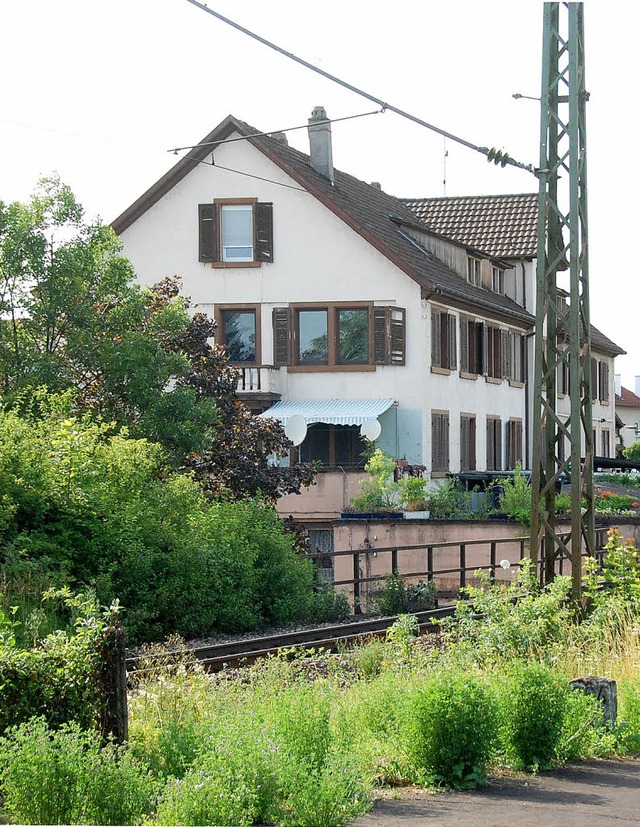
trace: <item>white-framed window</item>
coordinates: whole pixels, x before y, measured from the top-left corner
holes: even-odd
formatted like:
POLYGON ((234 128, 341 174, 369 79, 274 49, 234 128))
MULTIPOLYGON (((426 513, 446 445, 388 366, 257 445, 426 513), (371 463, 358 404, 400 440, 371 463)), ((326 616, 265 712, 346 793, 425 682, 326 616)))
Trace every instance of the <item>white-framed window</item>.
POLYGON ((492 271, 492 287, 493 291, 500 294, 504 294, 504 280, 505 276, 504 272, 501 268, 493 266, 492 271))
POLYGON ((473 257, 468 257, 467 264, 468 264, 467 271, 467 281, 471 284, 478 286, 481 286, 481 260, 473 257))
POLYGON ((254 232, 253 221, 253 206, 249 204, 229 204, 221 206, 220 211, 221 231, 221 260, 227 262, 246 262, 254 260, 253 249, 254 232))

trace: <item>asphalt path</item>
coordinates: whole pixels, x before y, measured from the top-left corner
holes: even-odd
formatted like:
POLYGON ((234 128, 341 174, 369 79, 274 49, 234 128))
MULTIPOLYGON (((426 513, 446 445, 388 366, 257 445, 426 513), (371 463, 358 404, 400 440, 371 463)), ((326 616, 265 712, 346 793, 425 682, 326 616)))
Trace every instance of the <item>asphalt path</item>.
POLYGON ((354 827, 460 827, 580 827, 638 827, 640 823, 640 760, 593 760, 578 764, 568 764, 559 769, 535 776, 502 777, 492 778, 487 786, 479 790, 435 792, 411 789, 401 791, 398 798, 378 800, 370 813, 353 823, 354 827))

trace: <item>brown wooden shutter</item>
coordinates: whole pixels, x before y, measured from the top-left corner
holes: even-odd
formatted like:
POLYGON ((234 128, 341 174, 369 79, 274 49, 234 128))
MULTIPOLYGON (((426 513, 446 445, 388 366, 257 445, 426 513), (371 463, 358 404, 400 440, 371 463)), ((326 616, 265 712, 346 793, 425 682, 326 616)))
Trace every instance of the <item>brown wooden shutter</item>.
POLYGON ((373 311, 374 352, 374 363, 382 365, 387 364, 387 318, 388 316, 386 307, 374 306, 373 311))
POLYGON ((457 366, 457 347, 456 326, 456 322, 455 318, 452 314, 448 314, 448 361, 446 367, 452 370, 456 370, 457 366))
POLYGON ((404 308, 398 308, 391 306, 389 310, 389 363, 393 365, 405 365, 406 361, 406 312, 404 308))
POLYGON ((442 367, 441 329, 442 315, 439 311, 432 310, 431 319, 431 365, 438 367, 442 367))
POLYGON ((258 202, 255 207, 255 233, 256 261, 272 263, 274 259, 273 242, 273 207, 272 203, 266 203, 258 202))
POLYGON ((469 356, 469 320, 461 316, 460 321, 460 370, 464 372, 471 372, 469 356))
POLYGON ((285 366, 290 364, 290 353, 291 349, 290 342, 291 338, 290 333, 290 311, 288 307, 273 308, 272 318, 274 341, 274 365, 277 367, 285 366))
POLYGON ((432 471, 448 471, 449 467, 449 419, 448 414, 442 413, 432 413, 432 471))
POLYGON ((597 361, 595 358, 591 358, 591 398, 595 401, 598 397, 598 374, 597 361))
POLYGON ((406 361, 406 309, 393 306, 373 306, 373 345, 374 364, 403 366, 406 361))
POLYGON ((484 375, 488 375, 488 326, 483 322, 477 322, 478 346, 478 373, 484 375))
POLYGON ((599 400, 605 402, 609 400, 609 364, 603 361, 599 363, 599 400))
POLYGON ((216 205, 212 203, 210 204, 199 204, 198 209, 199 235, 199 262, 214 262, 218 260, 218 255, 216 209, 216 205))
POLYGON ((511 379, 511 334, 506 330, 500 330, 501 371, 500 378, 511 379))

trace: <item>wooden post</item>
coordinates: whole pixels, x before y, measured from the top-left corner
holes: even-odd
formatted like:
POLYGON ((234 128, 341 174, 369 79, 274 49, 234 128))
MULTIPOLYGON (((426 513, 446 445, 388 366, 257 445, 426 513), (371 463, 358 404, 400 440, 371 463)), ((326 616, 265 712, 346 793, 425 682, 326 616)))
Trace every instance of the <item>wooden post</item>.
POLYGON ((121 744, 126 741, 128 734, 127 679, 125 656, 125 633, 120 621, 112 621, 103 631, 101 682, 103 707, 100 724, 101 733, 104 738, 112 737, 116 742, 121 744))

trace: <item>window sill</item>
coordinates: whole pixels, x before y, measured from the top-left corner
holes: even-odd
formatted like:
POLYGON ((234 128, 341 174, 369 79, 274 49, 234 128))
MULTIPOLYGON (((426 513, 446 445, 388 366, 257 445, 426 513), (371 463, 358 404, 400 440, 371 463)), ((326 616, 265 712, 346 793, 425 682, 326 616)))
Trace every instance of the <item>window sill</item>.
POLYGON ((464 372, 466 371, 460 371, 460 375, 459 373, 461 379, 469 380, 473 380, 474 381, 478 379, 478 374, 474 373, 464 372))
POLYGON ((431 365, 431 373, 441 375, 445 375, 447 376, 451 374, 451 369, 431 365))
POLYGON ((449 471, 442 470, 440 471, 434 471, 432 470, 431 474, 431 478, 434 479, 438 479, 445 478, 449 475, 449 471))
POLYGON ((212 262, 211 266, 215 269, 230 269, 253 268, 258 268, 262 266, 262 261, 242 262, 230 262, 212 262))
POLYGON ((376 365, 293 365, 287 367, 288 373, 325 372, 372 372, 376 370, 376 365))
POLYGON ((610 404, 609 400, 599 400, 599 404, 605 407, 608 407, 610 404))
POLYGON ((498 378, 487 376, 485 376, 485 379, 486 383, 491 384, 498 385, 502 384, 503 380, 498 378))
POLYGON ((524 388, 526 383, 522 382, 513 380, 509 380, 509 386, 517 388, 524 388))

